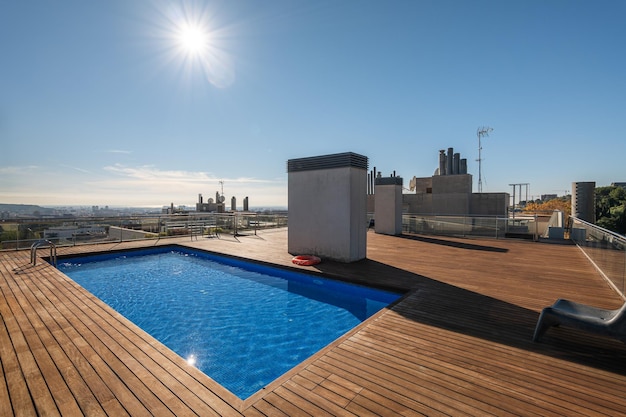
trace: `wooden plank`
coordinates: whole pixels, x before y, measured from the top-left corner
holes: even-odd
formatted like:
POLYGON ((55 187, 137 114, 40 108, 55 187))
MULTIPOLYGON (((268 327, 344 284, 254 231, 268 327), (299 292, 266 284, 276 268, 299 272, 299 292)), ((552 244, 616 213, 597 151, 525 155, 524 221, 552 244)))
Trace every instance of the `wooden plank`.
MULTIPOLYGON (((90 346, 80 337, 70 338, 56 325, 50 334, 45 326, 41 326, 37 332, 41 346, 39 350, 31 345, 31 350, 35 352, 41 350, 41 358, 38 362, 40 367, 45 374, 44 368, 49 368, 48 373, 54 373, 59 368, 67 367, 66 373, 76 375, 72 380, 81 379, 84 383, 84 395, 89 399, 85 401, 94 401, 98 404, 109 403, 114 406, 115 402, 110 402, 115 396, 96 372, 93 372, 93 363, 97 363, 97 358, 90 346), (63 347, 64 355, 58 350, 53 350, 56 354, 53 361, 44 347, 52 344, 53 340, 63 347)), ((36 312, 42 315, 42 320, 47 320, 50 324, 54 323, 46 310, 31 293, 24 291, 22 295, 24 300, 30 303, 31 310, 25 309, 25 313, 34 327, 36 323, 43 323, 36 312)), ((113 410, 102 410, 109 414, 123 412, 117 408, 113 410)), ((89 412, 98 413, 97 407, 89 412)), ((50 304, 47 308, 54 308, 50 304)))
POLYGON ((279 388, 269 393, 264 397, 262 401, 266 402, 274 408, 280 411, 280 413, 289 416, 312 416, 312 414, 308 413, 303 410, 299 408, 288 399, 284 398, 285 390, 279 387, 279 388))
MULTIPOLYGON (((172 395, 172 390, 176 391, 176 396, 185 402, 191 409, 204 409, 206 414, 219 415, 233 415, 234 411, 232 407, 225 402, 217 401, 219 397, 201 399, 198 395, 193 393, 187 388, 187 384, 198 384, 198 379, 192 378, 188 371, 197 371, 188 365, 177 355, 167 349, 161 349, 162 345, 152 343, 148 345, 142 342, 150 341, 155 342, 151 338, 147 340, 148 336, 141 330, 124 320, 124 327, 113 324, 122 318, 107 307, 102 305, 100 301, 93 298, 84 299, 86 309, 92 309, 100 319, 97 326, 91 330, 99 334, 101 338, 113 337, 115 341, 108 347, 115 346, 115 351, 119 355, 124 349, 121 344, 125 339, 133 342, 127 346, 125 355, 130 355, 122 360, 126 364, 136 364, 138 377, 145 382, 158 376, 146 371, 148 364, 161 367, 168 372, 158 373, 159 382, 154 381, 149 384, 151 389, 165 389, 156 393, 161 400, 172 395), (146 368, 138 364, 141 363, 145 364, 146 368), (181 368, 180 364, 184 364, 185 369, 181 368), (178 361, 175 365, 172 360, 178 361)), ((201 375, 202 380, 207 376, 201 375)), ((108 354, 113 354, 111 350, 108 354)))
MULTIPOLYGON (((21 370, 17 356, 4 319, 7 315, 7 311, 0 311, 0 363, 2 364, 3 378, 2 384, 4 392, 6 388, 6 394, 3 392, 0 404, 1 415, 9 416, 18 413, 25 416, 33 416, 37 415, 34 405, 30 400, 30 396, 26 380, 21 370)), ((0 303, 0 308, 2 307, 2 303, 0 303)))
POLYGON ((440 404, 435 400, 427 396, 420 390, 407 390, 395 384, 377 378, 369 373, 369 368, 364 371, 354 367, 349 363, 345 363, 336 360, 327 356, 325 356, 316 362, 316 365, 342 377, 364 387, 363 393, 367 390, 376 393, 397 403, 397 408, 404 408, 412 410, 416 413, 435 416, 454 415, 459 413, 445 404, 440 404), (444 410, 437 410, 441 408, 444 410))
POLYGON ((218 415, 432 415, 621 415, 626 407, 626 348, 619 342, 566 329, 550 329, 543 344, 534 344, 530 339, 540 309, 560 297, 611 309, 622 303, 575 246, 549 245, 521 241, 410 236, 396 237, 368 233, 368 259, 347 265, 325 260, 314 267, 295 267, 286 249, 287 231, 273 231, 260 237, 234 239, 179 239, 59 248, 60 254, 76 254, 177 243, 231 255, 272 262, 283 267, 330 275, 349 281, 415 291, 384 313, 380 314, 247 401, 241 401, 196 370, 190 369, 183 360, 44 262, 29 267, 28 251, 0 252, 0 362, 3 374, 0 383, 0 414, 34 415, 51 411, 65 416, 95 411, 119 415, 181 414, 218 415))
MULTIPOLYGON (((136 346, 124 347, 110 334, 120 334, 119 330, 114 330, 111 326, 112 317, 108 317, 98 320, 96 315, 92 315, 94 325, 89 327, 77 317, 68 313, 67 317, 71 339, 78 340, 83 335, 87 337, 90 345, 96 348, 94 352, 94 360, 100 365, 100 372, 106 372, 110 377, 114 376, 104 364, 111 363, 116 364, 115 373, 120 373, 132 381, 131 389, 139 393, 143 406, 151 415, 174 415, 186 412, 190 409, 181 403, 162 382, 168 379, 168 374, 161 374, 159 380, 141 364, 138 358, 156 364, 153 359, 138 355, 142 353, 136 346), (107 329, 113 333, 106 333, 107 329), (103 358, 101 362, 97 358, 103 358), (167 401, 167 407, 163 401, 167 401)), ((54 292, 60 296, 52 299, 59 305, 72 305, 71 294, 62 290, 54 292)), ((135 397, 123 394, 121 398, 133 402, 127 406, 135 412, 140 412, 141 408, 135 401, 135 397)), ((89 297, 84 297, 82 305, 78 299, 72 300, 83 309, 89 309, 89 297)), ((123 336, 133 336, 133 333, 121 328, 123 336)), ((112 383, 120 390, 124 388, 121 384, 112 383)))
MULTIPOLYGON (((391 387, 400 395, 409 396, 415 386, 416 380, 404 371, 394 369, 378 364, 375 360, 367 359, 361 354, 356 360, 351 350, 343 349, 338 349, 328 354, 329 361, 342 362, 348 364, 353 368, 368 373, 368 377, 374 382, 391 387)), ((420 391, 440 403, 447 404, 454 409, 456 413, 462 413, 466 415, 497 415, 501 410, 498 406, 486 403, 462 392, 457 391, 458 386, 448 386, 437 384, 430 380, 420 378, 419 383, 420 391)))
MULTIPOLYGON (((97 321, 96 331, 103 330, 103 337, 109 335, 115 339, 133 341, 129 346, 129 352, 135 358, 140 358, 144 361, 154 363, 168 372, 159 375, 160 381, 165 381, 177 391, 176 395, 188 403, 191 408, 205 407, 207 413, 211 411, 209 407, 215 408, 214 415, 235 415, 232 407, 228 402, 238 401, 236 397, 209 379, 195 368, 189 366, 184 360, 161 344, 156 342, 153 338, 96 298, 87 293, 87 296, 65 301, 69 306, 73 303, 84 304, 83 310, 95 312, 90 317, 97 321), (201 399, 198 394, 192 393, 186 386, 202 383, 206 388, 219 389, 219 394, 211 393, 212 395, 203 394, 201 399)), ((71 299, 76 291, 84 294, 84 290, 67 278, 60 281, 65 288, 61 291, 71 299)))
POLYGON ((425 414, 417 413, 414 409, 400 405, 396 402, 385 397, 377 394, 366 389, 364 389, 351 401, 347 408, 350 411, 360 416, 368 415, 377 416, 406 415, 427 415, 425 414))
MULTIPOLYGON (((391 368, 396 376, 402 376, 409 381, 419 378, 421 387, 442 393, 449 388, 448 396, 454 397, 466 404, 472 404, 479 409, 484 409, 481 403, 498 404, 499 409, 484 410, 497 415, 503 412, 515 414, 522 411, 530 413, 534 411, 539 414, 544 412, 545 408, 534 407, 526 402, 517 402, 518 392, 515 385, 507 388, 503 386, 502 381, 498 378, 488 378, 483 375, 480 370, 473 370, 461 367, 436 368, 424 359, 424 354, 416 357, 398 358, 368 347, 362 344, 356 345, 351 349, 348 342, 344 346, 351 352, 355 350, 367 355, 373 361, 369 365, 376 368, 387 369, 391 368), (516 404, 523 404, 521 409, 516 408, 516 404)), ((567 406, 568 402, 564 401, 563 405, 567 406)))
MULTIPOLYGON (((284 417, 290 417, 298 414, 288 414, 284 412, 280 409, 275 406, 264 398, 260 400, 255 402, 253 406, 247 408, 243 413, 246 416, 252 417, 261 416, 284 417)), ((272 397, 272 394, 267 396, 272 397)))
MULTIPOLYGON (((59 414, 54 397, 55 393, 68 401, 59 402, 69 407, 64 411, 78 411, 78 405, 70 394, 64 381, 57 372, 57 368, 46 353, 36 333, 31 326, 25 313, 21 306, 14 297, 15 292, 13 280, 9 279, 4 282, 3 292, 5 296, 5 303, 0 303, 0 314, 4 317, 9 317, 13 319, 5 322, 9 334, 10 342, 7 346, 12 346, 17 361, 12 364, 13 371, 6 371, 14 381, 21 379, 19 374, 23 375, 28 387, 28 395, 22 389, 14 391, 10 390, 14 409, 19 410, 23 407, 30 409, 28 402, 33 400, 38 413, 45 413, 50 415, 59 414), (50 377, 50 383, 55 385, 49 386, 45 377, 50 377), (51 371, 51 374, 45 374, 41 371, 51 371), (51 389, 57 391, 52 393, 51 389), (15 398, 13 394, 18 394, 15 398)), ((6 356, 9 360, 13 355, 7 351, 6 356)), ((4 351, 2 357, 6 357, 4 351)))
MULTIPOLYGON (((320 395, 315 391, 310 391, 290 380, 282 386, 289 391, 289 397, 294 398, 294 403, 307 412, 313 415, 319 415, 328 414, 336 416, 351 417, 356 417, 353 413, 347 410, 343 406, 339 406, 325 397, 320 395)), ((280 394, 287 396, 287 391, 280 391, 284 394, 280 394)))
MULTIPOLYGON (((589 407, 593 407, 594 399, 618 399, 621 388, 620 381, 613 380, 604 384, 596 380, 591 384, 579 380, 581 373, 572 373, 572 365, 564 362, 562 367, 556 367, 554 362, 543 361, 544 356, 512 349, 504 349, 500 352, 486 351, 481 347, 481 343, 471 343, 452 334, 447 338, 454 342, 455 349, 433 344, 422 344, 418 346, 406 346, 409 342, 399 330, 395 333, 372 332, 365 335, 371 338, 371 343, 364 340, 354 347, 359 351, 370 349, 377 350, 377 346, 384 340, 393 355, 399 358, 408 351, 420 356, 420 366, 426 366, 441 378, 441 373, 450 374, 455 381, 466 379, 473 384, 480 384, 483 380, 488 385, 497 379, 499 388, 510 387, 507 396, 511 399, 523 393, 548 392, 553 393, 562 398, 579 398, 589 403, 589 407), (519 377, 532 371, 532 378, 528 381, 519 377), (474 374, 467 369, 476 369, 476 363, 484 363, 474 374), (582 386, 578 389, 572 389, 573 384, 582 386), (458 354, 459 350, 466 352, 462 355, 458 354), (538 360, 539 366, 535 365, 538 360), (531 355, 532 360, 528 360, 531 355)), ((410 366, 415 361, 409 357, 408 364, 399 361, 398 367, 410 366)), ((423 329, 420 333, 424 340, 428 339, 427 329, 423 329)), ((617 410, 625 407, 626 403, 620 402, 614 406, 617 410)), ((603 401, 602 409, 609 404, 603 401)), ((526 399, 521 403, 525 404, 526 399)))

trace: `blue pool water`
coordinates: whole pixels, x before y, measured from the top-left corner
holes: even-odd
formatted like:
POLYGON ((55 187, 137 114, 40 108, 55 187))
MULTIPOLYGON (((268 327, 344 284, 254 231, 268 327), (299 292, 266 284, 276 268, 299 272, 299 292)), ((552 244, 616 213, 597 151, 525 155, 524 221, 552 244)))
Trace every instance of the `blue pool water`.
POLYGON ((370 316, 397 299, 400 295, 233 259, 178 247, 169 247, 122 253, 90 256, 63 260, 58 266, 65 274, 242 399, 245 399, 370 316))

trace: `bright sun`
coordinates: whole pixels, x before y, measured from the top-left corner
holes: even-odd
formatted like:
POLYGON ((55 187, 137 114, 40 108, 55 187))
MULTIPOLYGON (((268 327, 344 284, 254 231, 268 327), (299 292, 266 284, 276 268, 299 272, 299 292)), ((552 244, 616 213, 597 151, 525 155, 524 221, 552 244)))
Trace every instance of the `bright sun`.
POLYGON ((185 74, 190 80, 195 79, 195 75, 201 75, 213 85, 219 88, 228 88, 235 80, 234 64, 230 55, 224 47, 225 33, 224 28, 213 26, 216 22, 211 10, 194 6, 193 1, 188 2, 180 2, 184 5, 180 7, 175 6, 163 8, 163 14, 165 19, 164 24, 158 23, 164 30, 162 34, 167 43, 168 60, 178 63, 185 74))
POLYGON ((185 52, 191 55, 201 55, 205 51, 208 46, 208 33, 200 27, 186 25, 181 28, 178 38, 180 45, 185 52))

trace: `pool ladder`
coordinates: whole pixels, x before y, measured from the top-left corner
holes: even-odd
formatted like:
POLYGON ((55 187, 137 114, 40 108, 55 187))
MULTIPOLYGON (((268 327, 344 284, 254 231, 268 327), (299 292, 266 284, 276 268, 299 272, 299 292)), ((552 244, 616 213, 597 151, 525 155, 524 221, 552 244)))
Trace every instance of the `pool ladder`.
POLYGON ((57 264, 57 256, 56 245, 51 241, 46 239, 42 239, 35 242, 31 245, 30 261, 34 267, 36 265, 37 259, 37 255, 36 255, 38 247, 43 246, 41 245, 47 244, 50 249, 50 261, 56 268, 57 264))

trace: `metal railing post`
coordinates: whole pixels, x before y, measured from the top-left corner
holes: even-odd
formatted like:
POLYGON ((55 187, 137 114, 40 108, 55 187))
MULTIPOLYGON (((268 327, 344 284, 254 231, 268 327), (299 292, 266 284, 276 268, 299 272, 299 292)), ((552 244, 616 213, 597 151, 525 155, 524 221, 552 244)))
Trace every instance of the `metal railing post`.
POLYGON ((496 215, 495 220, 495 237, 497 240, 499 233, 499 225, 498 218, 496 215))

